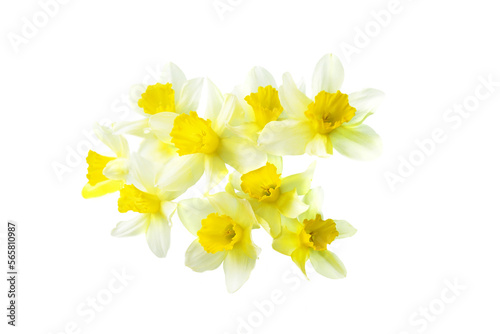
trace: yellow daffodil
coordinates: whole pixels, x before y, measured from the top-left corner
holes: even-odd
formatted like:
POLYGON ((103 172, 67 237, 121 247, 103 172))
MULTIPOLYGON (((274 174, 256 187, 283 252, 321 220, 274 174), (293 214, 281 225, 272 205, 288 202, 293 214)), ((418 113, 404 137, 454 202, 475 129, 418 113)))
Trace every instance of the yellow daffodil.
POLYGON ((176 147, 178 156, 173 158, 166 164, 159 182, 169 182, 173 179, 177 179, 179 184, 188 184, 192 185, 198 181, 204 173, 207 179, 205 190, 207 192, 220 182, 228 173, 226 164, 243 173, 264 165, 267 159, 267 154, 257 149, 254 143, 247 139, 235 136, 227 126, 236 113, 241 113, 240 107, 235 96, 230 94, 224 99, 213 83, 207 80, 208 96, 207 106, 205 117, 201 117, 194 111, 171 118, 153 116, 151 121, 157 124, 152 128, 154 133, 166 143, 172 143, 176 147), (179 178, 176 171, 187 168, 191 170, 187 175, 185 179, 179 178))
POLYGON ((145 233, 147 242, 152 252, 159 257, 165 257, 169 248, 172 217, 176 209, 176 204, 172 201, 183 193, 186 189, 172 189, 167 183, 162 187, 156 186, 156 173, 153 164, 138 155, 134 155, 131 160, 131 165, 130 169, 131 177, 131 183, 125 185, 120 191, 120 196, 118 200, 118 211, 122 213, 130 211, 138 213, 136 217, 127 221, 120 221, 110 234, 117 237, 132 236, 145 233))
POLYGON ((227 192, 232 193, 249 201, 252 206, 260 224, 272 237, 276 237, 281 231, 281 215, 291 218, 295 218, 308 209, 308 205, 302 202, 299 196, 303 196, 309 191, 315 168, 315 162, 304 172, 292 175, 282 178, 274 164, 268 162, 265 166, 242 175, 236 172, 230 175, 230 182, 226 188, 227 192), (234 190, 238 190, 235 194, 234 190))
POLYGON ((119 132, 127 133, 147 138, 151 138, 151 127, 155 125, 150 123, 150 118, 154 115, 163 115, 163 117, 174 117, 179 114, 188 113, 193 110, 197 110, 200 99, 203 86, 203 78, 196 78, 187 80, 185 75, 179 67, 172 63, 168 63, 164 68, 160 76, 161 82, 151 85, 142 84, 134 85, 131 89, 130 97, 133 110, 143 117, 137 121, 122 122, 115 124, 114 129, 119 132))
POLYGON ((346 276, 346 271, 344 266, 340 259, 333 253, 327 249, 327 246, 337 239, 349 237, 356 233, 356 229, 347 222, 342 220, 324 219, 320 209, 322 205, 322 191, 318 187, 309 191, 304 197, 304 202, 309 205, 309 209, 303 213, 296 219, 283 218, 283 227, 281 233, 273 242, 273 248, 279 252, 286 255, 291 256, 291 258, 306 276, 305 264, 309 259, 313 267, 320 274, 329 278, 342 278, 346 276))
POLYGON ((82 191, 83 198, 92 198, 102 196, 106 194, 115 192, 121 189, 128 177, 129 151, 128 143, 123 136, 113 134, 109 128, 96 124, 94 130, 97 137, 112 151, 114 156, 102 155, 94 151, 90 150, 86 159, 88 166, 88 171, 87 176, 88 182, 84 187, 82 191))
POLYGON ((363 124, 364 120, 376 110, 383 100, 383 93, 374 89, 366 89, 362 91, 350 94, 345 94, 340 91, 344 76, 344 70, 338 58, 328 53, 317 63, 312 80, 313 99, 308 98, 302 91, 298 89, 290 74, 286 73, 283 77, 283 84, 279 89, 279 97, 287 116, 286 120, 271 122, 264 128, 258 140, 260 146, 269 153, 277 155, 300 155, 305 153, 323 157, 333 154, 333 147, 340 153, 353 159, 366 160, 374 159, 380 154, 382 145, 379 136, 368 126, 363 124))
POLYGON ((197 272, 217 269, 223 262, 227 289, 231 293, 237 291, 248 279, 255 265, 260 249, 252 242, 251 235, 252 227, 257 224, 257 220, 249 203, 245 200, 236 198, 227 193, 218 193, 202 199, 188 199, 178 202, 178 216, 184 225, 197 239, 193 241, 187 250, 185 262, 188 267, 197 272))

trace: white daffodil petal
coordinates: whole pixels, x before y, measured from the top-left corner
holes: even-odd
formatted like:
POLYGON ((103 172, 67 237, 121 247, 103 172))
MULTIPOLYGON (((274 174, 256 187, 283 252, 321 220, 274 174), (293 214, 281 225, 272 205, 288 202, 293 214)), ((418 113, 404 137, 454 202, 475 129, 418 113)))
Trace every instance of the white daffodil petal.
POLYGON ((191 198, 192 199, 181 200, 177 205, 177 213, 181 221, 187 230, 192 234, 196 236, 198 231, 201 229, 201 221, 206 218, 210 214, 215 212, 216 210, 210 203, 207 199, 191 198))
POLYGON ((246 123, 236 126, 226 125, 227 128, 233 133, 238 136, 251 141, 252 142, 256 143, 258 138, 260 129, 258 125, 255 123, 246 123))
POLYGON ((174 145, 168 144, 156 138, 152 139, 146 139, 142 141, 138 150, 139 155, 151 161, 152 161, 160 166, 164 166, 170 159, 177 156, 177 149, 174 145))
MULTIPOLYGON (((283 158, 280 156, 269 154, 267 156, 267 161, 275 166, 276 166, 277 172, 279 174, 281 174, 283 169, 283 158)), ((283 183, 282 184, 283 186, 283 183)))
POLYGON ((170 245, 170 239, 171 225, 170 218, 162 214, 157 213, 155 214, 150 214, 150 220, 148 228, 146 232, 146 238, 148 245, 150 249, 156 256, 161 258, 166 256, 170 245))
POLYGON ((179 115, 177 113, 169 112, 162 112, 157 114, 153 115, 149 118, 149 125, 153 133, 158 139, 167 144, 171 143, 171 138, 170 134, 172 130, 175 118, 179 115))
POLYGON ((97 123, 94 126, 94 131, 98 139, 102 142, 108 147, 115 153, 117 157, 127 157, 129 154, 129 148, 127 140, 123 136, 116 134, 108 127, 103 126, 97 123))
POLYGON ((341 88, 344 78, 344 69, 339 59, 335 56, 331 54, 327 54, 321 58, 317 64, 313 73, 312 83, 312 87, 314 96, 316 96, 319 92, 324 91, 331 93, 335 93, 341 88))
POLYGON ((243 284, 247 281, 254 267, 256 262, 256 258, 252 258, 248 256, 245 252, 238 247, 235 246, 231 251, 229 251, 224 261, 223 268, 224 268, 226 284, 228 292, 233 293, 240 289, 243 284))
POLYGON ((353 159, 360 160, 372 160, 380 156, 382 149, 382 141, 378 134, 371 128, 364 124, 354 127, 344 127, 342 126, 332 131, 330 135, 330 139, 334 148, 341 154, 353 159))
POLYGON ((267 154, 259 149, 251 142, 245 139, 228 136, 221 138, 218 150, 219 155, 226 163, 234 168, 241 173, 245 173, 261 167, 266 164, 267 158, 267 154))
POLYGON ((173 157, 164 167, 161 171, 158 178, 158 184, 160 187, 170 191, 178 191, 186 190, 197 182, 203 174, 205 169, 205 159, 204 154, 198 153, 200 154, 193 154, 173 157))
POLYGON ((312 250, 310 253, 310 260, 313 267, 318 273, 324 276, 333 279, 345 278, 346 274, 346 270, 344 265, 340 259, 333 253, 327 250, 319 251, 312 250))
POLYGON ((302 199, 305 204, 309 205, 309 208, 303 213, 299 215, 299 220, 310 219, 314 219, 317 213, 321 213, 321 209, 323 204, 323 200, 324 196, 323 191, 320 187, 310 189, 302 199))
POLYGON ((328 136, 317 133, 314 137, 307 145, 305 150, 308 155, 322 157, 327 157, 333 153, 333 148, 328 136))
POLYGON ((237 198, 225 192, 221 192, 207 197, 213 207, 215 207, 219 213, 226 215, 233 218, 237 220, 239 225, 244 228, 251 228, 253 225, 258 223, 253 210, 249 202, 243 199, 237 198))
POLYGON ((283 225, 280 235, 273 240, 272 247, 277 251, 285 255, 290 256, 294 250, 300 247, 300 240, 298 234, 291 231, 283 225))
POLYGON ((161 80, 166 83, 171 83, 174 90, 175 96, 175 101, 179 101, 181 95, 181 91, 183 86, 187 79, 183 72, 178 66, 170 62, 165 65, 161 74, 161 80))
POLYGON ((376 111, 377 109, 382 103, 384 99, 385 95, 382 91, 375 89, 368 88, 361 91, 352 93, 348 95, 349 104, 356 109, 354 117, 348 122, 343 125, 346 126, 356 126, 364 122, 365 119, 376 111))
POLYGON ((232 188, 240 192, 244 192, 243 191, 241 188, 241 178, 242 174, 237 171, 235 171, 229 175, 229 183, 231 184, 232 188))
POLYGON ((262 67, 257 66, 253 68, 248 74, 245 83, 245 85, 249 95, 251 93, 255 93, 258 91, 258 87, 264 87, 269 86, 276 87, 276 83, 271 73, 262 67))
POLYGON ((358 230, 351 225, 351 224, 344 220, 334 220, 335 224, 336 224, 336 228, 339 233, 340 234, 336 237, 339 238, 345 238, 353 236, 357 231, 358 230))
POLYGON ((279 87, 279 91, 280 101, 286 113, 290 118, 300 120, 306 120, 305 112, 312 101, 301 91, 297 87, 293 79, 289 73, 285 73, 283 76, 283 85, 279 87))
POLYGON ((135 112, 143 116, 149 116, 149 114, 146 114, 143 108, 139 107, 138 102, 147 89, 148 85, 144 84, 136 84, 131 87, 129 91, 129 100, 130 105, 135 112))
POLYGON ((276 204, 282 214, 287 217, 291 218, 295 218, 299 215, 307 210, 309 206, 301 201, 297 194, 295 188, 294 190, 287 192, 281 194, 276 204))
POLYGON ((225 177, 228 173, 228 171, 225 162, 217 155, 207 155, 205 158, 205 176, 207 181, 204 192, 205 193, 209 191, 214 187, 218 185, 225 177))
POLYGON ((194 240, 188 248, 185 255, 185 265, 191 269, 196 272, 203 272, 209 270, 213 270, 219 267, 227 255, 227 251, 223 251, 212 254, 213 253, 207 253, 201 245, 198 240, 194 240))
POLYGON ((300 155, 304 154, 308 143, 312 140, 315 134, 310 126, 308 121, 285 120, 283 121, 274 121, 267 124, 260 135, 258 141, 259 146, 268 153, 275 155, 300 155))
POLYGON ((113 126, 113 131, 118 134, 128 134, 136 136, 143 138, 151 138, 155 136, 151 132, 149 125, 149 118, 144 118, 144 119, 132 121, 127 121, 115 123, 113 126))
MULTIPOLYGON (((281 217, 280 212, 276 206, 266 203, 260 203, 255 210, 255 215, 259 216, 265 220, 269 229, 269 234, 274 238, 280 234, 281 230, 281 217)), ((267 226, 262 226, 265 227, 267 226)))
POLYGON ((186 81, 182 88, 179 101, 176 104, 176 112, 180 114, 183 113, 187 114, 192 111, 197 111, 203 87, 204 82, 204 78, 197 78, 186 81))
POLYGON ((147 227, 148 220, 149 218, 147 214, 139 214, 131 220, 126 221, 122 221, 117 224, 115 228, 111 231, 111 235, 115 237, 119 237, 134 236, 145 232, 147 227))
POLYGON ((151 193, 155 193, 155 184, 156 186, 154 165, 149 161, 143 157, 137 154, 133 154, 130 159, 130 166, 129 171, 131 178, 132 183, 139 189, 146 192, 151 193))
POLYGON ((212 128, 218 135, 222 135, 226 127, 231 121, 232 118, 235 113, 242 115, 243 114, 243 110, 235 95, 227 94, 224 99, 224 101, 219 112, 218 113, 216 118, 212 119, 212 128))
POLYGON ((224 98, 222 94, 215 84, 209 79, 205 79, 206 95, 206 104, 205 119, 209 119, 213 121, 216 120, 224 102, 224 98))
POLYGON ((305 276, 307 277, 305 266, 306 263, 309 258, 310 254, 310 249, 306 247, 300 247, 296 249, 291 253, 291 258, 295 264, 299 267, 305 276))
POLYGON ((301 196, 306 194, 310 189, 311 184, 316 166, 316 161, 310 164, 307 170, 302 173, 294 174, 286 177, 282 179, 282 182, 280 188, 281 192, 287 192, 295 189, 297 190, 297 194, 301 196))
POLYGON ((117 158, 117 159, 112 160, 106 164, 106 166, 103 170, 103 175, 112 180, 125 180, 129 171, 128 163, 128 159, 121 158, 117 158))

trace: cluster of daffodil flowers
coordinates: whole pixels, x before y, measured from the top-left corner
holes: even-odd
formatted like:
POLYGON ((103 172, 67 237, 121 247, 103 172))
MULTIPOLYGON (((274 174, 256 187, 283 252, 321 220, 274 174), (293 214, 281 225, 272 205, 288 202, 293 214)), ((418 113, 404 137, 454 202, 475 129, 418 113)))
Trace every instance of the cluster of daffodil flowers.
POLYGON ((182 71, 174 64, 166 65, 160 82, 153 85, 138 85, 132 89, 141 92, 140 98, 132 101, 141 118, 134 121, 116 123, 108 127, 96 125, 96 135, 114 153, 105 156, 91 150, 88 155, 88 182, 81 193, 87 199, 119 191, 118 212, 134 211, 136 215, 132 220, 118 222, 111 235, 119 237, 145 234, 149 248, 157 257, 165 257, 169 248, 174 212, 194 238, 186 252, 185 265, 198 272, 213 270, 223 264, 228 292, 235 292, 247 281, 261 250, 252 240, 252 230, 261 227, 270 235, 273 249, 287 256, 306 274, 305 264, 309 259, 316 272, 330 278, 345 278, 346 270, 341 260, 327 248, 334 240, 354 235, 357 230, 347 222, 324 216, 322 212, 323 195, 320 188, 311 188, 315 163, 301 173, 282 177, 283 156, 306 154, 321 157, 331 156, 334 150, 349 158, 367 160, 377 157, 381 150, 380 137, 363 121, 375 111, 382 101, 383 93, 372 88, 348 94, 340 91, 345 72, 337 57, 329 54, 322 57, 314 69, 310 96, 296 85, 290 74, 284 74, 282 84, 278 86, 272 75, 261 67, 253 68, 244 82, 230 94, 223 95, 210 80, 198 78, 188 80, 182 71), (198 198, 179 198, 192 186, 201 191, 198 198), (140 139, 136 150, 129 149, 130 135, 140 139), (213 193, 216 186, 225 191, 213 193))

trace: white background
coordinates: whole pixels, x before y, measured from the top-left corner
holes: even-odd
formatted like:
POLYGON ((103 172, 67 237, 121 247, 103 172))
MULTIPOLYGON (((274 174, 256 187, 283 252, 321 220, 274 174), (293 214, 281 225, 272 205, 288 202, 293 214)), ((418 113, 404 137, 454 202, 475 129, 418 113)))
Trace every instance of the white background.
MULTIPOLYGON (((233 0, 231 10, 219 16, 211 0, 185 1, 146 0, 136 1, 69 1, 15 51, 7 36, 21 35, 25 17, 30 21, 42 10, 37 0, 5 1, 0 5, 1 39, 0 220, 4 227, 8 218, 20 222, 19 326, 8 333, 293 333, 306 332, 343 333, 499 333, 500 272, 498 268, 500 221, 498 217, 500 90, 497 86, 463 121, 446 121, 447 109, 472 101, 481 77, 500 81, 498 34, 500 27, 497 8, 491 0, 459 1, 401 0, 396 14, 378 32, 371 11, 388 10, 390 0, 364 1, 305 1, 233 0), (325 186, 327 216, 350 221, 359 231, 355 237, 334 243, 334 250, 347 266, 348 278, 335 281, 312 274, 310 281, 303 281, 293 270, 292 260, 271 250, 270 241, 261 229, 254 237, 263 250, 250 280, 234 295, 226 293, 222 269, 200 275, 183 266, 184 252, 192 239, 179 222, 173 227, 172 247, 166 259, 157 259, 149 250, 143 237, 114 239, 109 232, 125 216, 116 211, 117 194, 93 200, 84 200, 79 193, 86 181, 86 164, 80 161, 59 179, 53 169, 54 163, 66 164, 69 151, 85 145, 85 135, 94 122, 106 119, 119 120, 118 106, 132 84, 153 79, 147 76, 169 60, 179 65, 189 77, 208 76, 226 92, 242 80, 253 65, 265 66, 279 81, 282 73, 289 70, 297 80, 304 76, 307 83, 318 58, 331 51, 339 55, 346 69, 345 93, 372 86, 388 94, 384 105, 367 121, 384 139, 384 155, 370 163, 352 161, 337 154, 319 163, 313 184, 325 186), (416 141, 428 139, 439 128, 446 136, 414 171, 392 189, 386 179, 387 172, 397 173, 400 160, 418 156, 416 141), (135 277, 92 318, 77 311, 91 298, 104 296, 116 270, 135 277), (282 294, 280 302, 262 313, 256 305, 276 294, 282 294), (373 29, 366 46, 355 40, 359 30, 373 29), (457 296, 447 290, 447 281, 463 286, 457 296), (348 44, 358 49, 351 58, 341 50, 348 44), (431 307, 429 321, 418 314, 431 307), (443 290, 448 304, 440 301, 443 290)), ((300 171, 312 160, 307 157, 288 160, 284 174, 300 171)), ((6 284, 1 279, 2 333, 5 325, 6 284)), ((6 262, 5 243, 2 239, 2 263, 6 262)))

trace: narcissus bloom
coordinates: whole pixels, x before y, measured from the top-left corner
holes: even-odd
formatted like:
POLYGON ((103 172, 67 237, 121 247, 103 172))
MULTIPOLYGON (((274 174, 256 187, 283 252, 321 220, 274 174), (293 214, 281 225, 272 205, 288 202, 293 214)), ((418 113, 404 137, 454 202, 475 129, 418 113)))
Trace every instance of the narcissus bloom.
POLYGON ((121 189, 128 177, 129 153, 129 147, 126 139, 122 136, 113 134, 111 129, 95 124, 94 131, 96 135, 114 154, 113 156, 102 155, 94 151, 90 150, 86 159, 88 166, 88 171, 87 176, 88 182, 84 187, 82 191, 83 198, 90 198, 102 196, 106 194, 115 192, 121 189))
POLYGON ((207 192, 220 182, 228 173, 226 163, 239 171, 243 173, 264 165, 267 160, 267 154, 257 149, 254 143, 247 139, 235 136, 227 126, 235 114, 239 112, 239 105, 235 96, 228 94, 224 100, 216 87, 209 81, 209 100, 205 117, 200 117, 195 111, 172 118, 166 118, 163 114, 153 116, 151 122, 155 124, 152 128, 154 133, 163 141, 172 143, 177 149, 178 156, 170 160, 166 165, 159 181, 161 183, 170 182, 174 177, 184 184, 192 185, 197 182, 205 172, 207 180, 205 192, 207 192), (186 174, 186 179, 179 179, 177 171, 183 168, 190 168, 190 173, 186 174))
POLYGON ((273 244, 273 248, 279 252, 289 256, 303 272, 306 276, 305 264, 309 260, 317 272, 329 278, 342 278, 346 276, 346 271, 344 265, 338 257, 332 252, 327 249, 327 246, 337 239, 349 237, 356 233, 356 229, 347 222, 343 220, 324 219, 320 210, 322 203, 322 191, 318 187, 309 191, 304 198, 304 202, 309 205, 309 209, 298 217, 298 219, 283 218, 283 227, 280 236, 274 239, 273 244))
POLYGON ((132 183, 124 186, 120 191, 120 196, 118 200, 118 211, 122 213, 130 211, 138 213, 136 217, 127 221, 120 221, 110 234, 117 237, 132 236, 145 233, 147 242, 152 252, 159 257, 165 257, 169 248, 172 217, 176 209, 176 204, 172 201, 183 193, 187 188, 183 190, 173 189, 166 185, 161 188, 156 186, 155 177, 156 173, 152 164, 138 155, 134 155, 131 160, 131 169, 132 183))
POLYGON ((269 153, 276 155, 300 155, 305 153, 323 157, 333 154, 333 147, 340 153, 353 159, 368 160, 376 158, 381 153, 381 141, 378 135, 369 127, 363 124, 364 120, 375 111, 382 101, 383 93, 374 89, 368 89, 347 95, 340 91, 344 76, 344 70, 338 58, 328 53, 318 63, 313 74, 312 88, 314 98, 310 99, 298 88, 289 73, 283 75, 283 84, 279 89, 279 96, 288 119, 267 124, 258 140, 260 146, 269 153))
POLYGON ((276 166, 268 162, 266 165, 243 175, 236 173, 231 174, 230 181, 226 189, 229 193, 234 193, 234 189, 238 191, 235 195, 247 199, 252 206, 261 226, 274 238, 281 232, 281 215, 291 218, 295 218, 309 208, 299 197, 306 194, 309 191, 315 167, 314 162, 305 172, 288 176, 283 178, 278 173, 276 166))
POLYGON ((150 127, 149 120, 151 116, 164 113, 173 117, 178 114, 189 113, 190 111, 197 110, 200 99, 203 86, 203 78, 196 78, 187 80, 185 75, 179 67, 172 63, 168 63, 164 68, 160 76, 161 82, 151 85, 141 84, 132 86, 130 95, 132 108, 140 115, 145 117, 139 120, 128 122, 120 122, 115 125, 115 131, 128 133, 143 137, 150 137, 150 127), (142 96, 137 97, 139 91, 142 96))
POLYGON ((249 203, 245 200, 236 198, 227 193, 218 193, 202 199, 188 199, 180 201, 178 205, 178 216, 184 225, 197 239, 193 241, 187 250, 185 262, 188 267, 195 271, 200 272, 217 269, 223 262, 227 289, 231 293, 237 291, 248 279, 255 265, 260 249, 252 242, 251 235, 252 227, 257 224, 257 220, 249 203))

